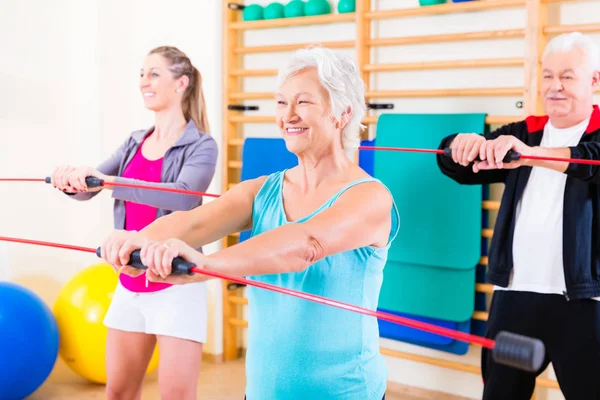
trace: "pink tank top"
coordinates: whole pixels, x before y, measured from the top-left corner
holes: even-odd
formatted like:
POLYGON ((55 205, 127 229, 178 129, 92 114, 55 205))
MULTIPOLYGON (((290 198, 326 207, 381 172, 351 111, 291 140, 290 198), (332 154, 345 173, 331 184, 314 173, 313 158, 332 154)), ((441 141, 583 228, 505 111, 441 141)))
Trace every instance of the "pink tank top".
MULTIPOLYGON (((144 157, 142 153, 143 142, 134 156, 125 168, 122 177, 136 179, 148 182, 161 182, 163 158, 155 160, 149 160, 144 157)), ((157 212, 157 208, 151 206, 129 202, 125 202, 125 230, 131 231, 132 230, 140 231, 156 219, 157 212)), ((147 281, 145 273, 135 277, 124 274, 120 274, 119 278, 122 285, 127 289, 134 292, 155 292, 171 286, 171 284, 153 282, 147 281)))

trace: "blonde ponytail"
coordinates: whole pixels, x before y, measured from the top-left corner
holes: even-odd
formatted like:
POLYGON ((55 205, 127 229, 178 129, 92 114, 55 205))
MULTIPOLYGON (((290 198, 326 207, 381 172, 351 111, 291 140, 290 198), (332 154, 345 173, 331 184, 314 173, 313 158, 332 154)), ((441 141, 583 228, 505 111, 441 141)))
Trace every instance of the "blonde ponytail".
POLYGON ((182 108, 186 121, 192 120, 200 130, 206 133, 210 133, 205 101, 202 86, 202 77, 199 71, 192 64, 190 60, 185 54, 175 47, 169 46, 162 46, 151 50, 149 54, 160 54, 172 63, 169 68, 175 80, 184 75, 189 78, 189 83, 183 96, 182 101, 182 108))

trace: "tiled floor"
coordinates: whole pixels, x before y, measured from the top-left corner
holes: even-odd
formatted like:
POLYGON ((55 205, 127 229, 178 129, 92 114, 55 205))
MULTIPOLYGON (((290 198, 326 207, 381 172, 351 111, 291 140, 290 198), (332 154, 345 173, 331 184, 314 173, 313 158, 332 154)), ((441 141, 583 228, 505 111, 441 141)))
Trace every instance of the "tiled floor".
MULTIPOLYGON (((244 360, 238 360, 221 364, 212 364, 204 361, 199 379, 198 394, 198 400, 243 400, 245 383, 244 372, 244 360)), ((61 399, 78 400, 96 400, 105 399, 104 386, 87 383, 72 373, 59 358, 57 365, 52 374, 41 388, 26 400, 57 400, 61 399)), ((386 394, 386 400, 463 400, 463 398, 432 392, 427 392, 417 389, 393 384, 386 394)), ((155 372, 145 382, 142 400, 160 400, 155 372)))

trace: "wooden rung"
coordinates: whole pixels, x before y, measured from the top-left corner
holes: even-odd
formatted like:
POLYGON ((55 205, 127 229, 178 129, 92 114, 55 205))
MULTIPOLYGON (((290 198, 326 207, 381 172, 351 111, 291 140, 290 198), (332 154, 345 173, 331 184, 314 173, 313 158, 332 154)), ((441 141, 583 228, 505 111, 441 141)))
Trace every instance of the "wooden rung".
POLYGON ((432 357, 408 353, 383 347, 380 347, 380 354, 403 359, 427 364, 464 372, 476 374, 480 373, 480 368, 476 366, 452 361, 448 360, 444 360, 432 357))
POLYGON ((549 34, 558 34, 574 32, 576 31, 584 33, 591 33, 600 32, 600 24, 575 24, 571 25, 549 25, 544 28, 544 33, 549 34))
MULTIPOLYGON (((237 123, 275 123, 275 116, 256 116, 239 115, 235 116, 232 116, 229 118, 230 122, 237 123)), ((521 116, 513 116, 509 115, 507 116, 487 116, 485 122, 491 125, 502 125, 522 120, 524 118, 521 116)), ((373 124, 377 123, 379 115, 372 115, 364 117, 363 123, 368 124, 373 124)), ((231 142, 235 139, 230 139, 231 142)))
POLYGON ((246 320, 242 320, 234 318, 230 318, 228 321, 230 325, 234 326, 247 328, 248 327, 248 323, 246 320))
POLYGON ((485 200, 487 201, 482 201, 482 208, 486 210, 499 210, 500 206, 500 201, 499 201, 485 200))
POLYGON ((293 27, 300 26, 326 24, 348 22, 353 22, 355 19, 355 13, 343 13, 339 14, 331 14, 312 16, 307 16, 292 18, 281 18, 270 20, 244 21, 229 23, 229 29, 234 30, 246 30, 272 28, 279 28, 293 26, 293 27))
POLYGON ((490 125, 503 125, 523 120, 523 116, 517 116, 510 115, 506 116, 487 116, 485 122, 490 125))
POLYGON ((263 76, 276 76, 279 70, 275 69, 251 69, 253 70, 245 69, 235 69, 231 71, 230 76, 256 77, 263 76))
POLYGON ((230 122, 237 123, 276 123, 275 116, 256 116, 242 115, 238 115, 236 116, 232 116, 229 118, 230 122))
POLYGON ((415 90, 398 90, 376 91, 370 91, 366 93, 366 97, 371 98, 404 98, 427 97, 451 97, 474 96, 516 96, 523 95, 524 91, 522 87, 510 87, 508 88, 476 88, 454 89, 437 89, 415 90))
POLYGON ((365 19, 378 20, 395 18, 445 14, 459 12, 489 10, 494 9, 524 6, 525 0, 481 0, 475 2, 453 3, 410 8, 389 10, 373 11, 365 13, 365 19))
POLYGON ((520 38, 524 37, 525 31, 524 29, 511 29, 509 30, 487 31, 434 35, 416 36, 389 38, 381 38, 371 39, 367 41, 367 45, 371 47, 380 46, 391 46, 415 44, 425 44, 475 40, 505 39, 516 38, 520 38))
MULTIPOLYGON (((283 52, 294 51, 299 49, 308 47, 312 43, 299 43, 297 44, 272 45, 245 47, 237 47, 232 50, 234 54, 253 54, 260 53, 283 52)), ((325 42, 321 43, 322 46, 331 49, 352 48, 356 45, 354 41, 350 40, 351 41, 343 41, 325 42)))
POLYGON ((480 259, 479 263, 482 265, 488 265, 489 261, 489 260, 488 256, 482 256, 480 259))
POLYGON ((364 124, 376 124, 378 120, 379 115, 368 115, 367 117, 366 115, 363 121, 364 124))
POLYGON ((493 285, 489 284, 481 283, 477 283, 476 286, 476 292, 484 293, 489 294, 493 294, 494 290, 493 285))
POLYGON ((276 96, 274 92, 234 92, 229 94, 229 98, 233 100, 253 100, 268 99, 272 99, 276 96))
MULTIPOLYGON (((480 367, 473 365, 447 360, 421 355, 403 352, 398 350, 380 347, 380 354, 388 356, 408 360, 449 369, 475 374, 480 375, 481 371, 480 367)), ((559 387, 556 381, 546 378, 538 377, 536 380, 536 384, 542 387, 559 389, 559 387)))
MULTIPOLYGON (((429 97, 451 97, 474 96, 519 96, 524 94, 524 89, 521 87, 508 87, 506 88, 476 88, 454 89, 434 89, 412 90, 398 90, 376 91, 370 91, 366 93, 366 97, 371 98, 406 98, 429 97)), ((273 99, 275 96, 274 92, 235 92, 230 94, 229 98, 233 100, 248 100, 273 99)))
POLYGON ((482 229, 482 237, 485 238, 492 238, 493 234, 493 229, 482 229))
POLYGON ((242 138, 234 138, 228 140, 228 145, 231 146, 243 146, 244 142, 244 139, 242 138))
POLYGON ((475 311, 472 316, 472 319, 483 321, 487 321, 489 316, 488 312, 480 311, 475 311))
POLYGON ((228 190, 229 190, 235 186, 237 184, 235 183, 229 183, 227 186, 228 190))
POLYGON ((233 168, 238 169, 242 168, 242 161, 234 160, 232 160, 228 162, 228 164, 229 168, 233 168))
POLYGON ((364 70, 371 72, 407 71, 420 70, 445 69, 468 68, 503 67, 520 66, 524 65, 524 58, 502 58, 500 59, 485 59, 463 60, 438 61, 402 63, 374 64, 368 64, 364 66, 364 70))
MULTIPOLYGON (((519 121, 524 118, 521 116, 486 116, 485 122, 490 125, 504 125, 510 123, 519 121)), ((377 115, 366 116, 363 123, 368 124, 376 124, 379 116, 377 115)))
POLYGON ((239 232, 237 232, 229 235, 230 237, 239 238, 240 235, 239 232))
POLYGON ((557 381, 546 378, 538 377, 536 380, 536 384, 542 387, 548 388, 559 389, 559 385, 558 385, 557 381))
POLYGON ((244 297, 238 296, 228 296, 228 302, 235 304, 242 305, 247 305, 248 303, 248 299, 244 297))

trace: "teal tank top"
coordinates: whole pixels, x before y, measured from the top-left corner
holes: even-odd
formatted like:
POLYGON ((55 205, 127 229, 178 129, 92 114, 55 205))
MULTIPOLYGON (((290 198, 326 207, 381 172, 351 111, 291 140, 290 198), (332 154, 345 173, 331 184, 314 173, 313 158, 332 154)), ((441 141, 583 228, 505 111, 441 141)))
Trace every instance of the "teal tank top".
MULTIPOLYGON (((258 288, 247 286, 247 295, 249 300, 246 365, 246 395, 248 400, 380 400, 386 391, 387 369, 383 358, 379 352, 379 334, 377 318, 258 288)), ((395 202, 391 211, 392 225, 387 248, 365 247, 327 257, 311 265, 304 272, 251 276, 249 279, 313 294, 374 310, 377 306, 389 247, 398 232, 399 217, 395 202)), ((251 237, 288 223, 283 207, 282 190, 285 170, 268 176, 256 197, 253 206, 253 225, 251 237)), ((298 222, 303 222, 334 204, 337 198, 350 187, 368 181, 379 181, 373 178, 365 178, 348 184, 316 210, 298 222)))

